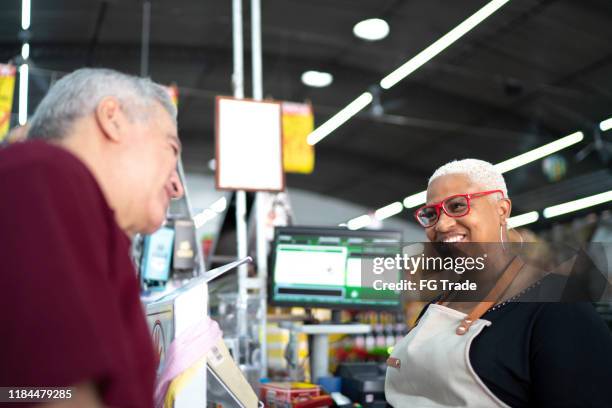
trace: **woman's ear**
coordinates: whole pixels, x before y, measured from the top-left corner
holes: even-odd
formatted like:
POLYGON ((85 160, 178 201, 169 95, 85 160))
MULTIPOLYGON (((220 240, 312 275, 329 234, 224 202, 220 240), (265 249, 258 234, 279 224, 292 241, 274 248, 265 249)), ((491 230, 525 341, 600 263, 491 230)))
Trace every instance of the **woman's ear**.
POLYGON ((114 97, 110 96, 102 99, 96 108, 95 113, 95 118, 106 138, 110 139, 111 141, 118 142, 121 138, 121 131, 122 113, 119 101, 114 97))
POLYGON ((512 204, 511 205, 511 200, 507 198, 506 198, 499 200, 497 203, 497 210, 500 217, 500 221, 501 225, 506 225, 508 218, 510 217, 512 204))

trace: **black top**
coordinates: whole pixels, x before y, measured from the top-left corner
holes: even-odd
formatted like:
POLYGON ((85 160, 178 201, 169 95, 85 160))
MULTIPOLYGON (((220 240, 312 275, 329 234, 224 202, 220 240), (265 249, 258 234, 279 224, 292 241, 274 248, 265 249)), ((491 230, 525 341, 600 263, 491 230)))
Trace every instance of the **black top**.
MULTIPOLYGON (((500 400, 513 407, 612 407, 612 334, 590 303, 523 302, 525 296, 486 313, 481 317, 492 322, 491 326, 485 328, 473 341, 470 351, 470 361, 476 373, 484 383, 500 400)), ((555 282, 545 278, 545 282, 555 282)))

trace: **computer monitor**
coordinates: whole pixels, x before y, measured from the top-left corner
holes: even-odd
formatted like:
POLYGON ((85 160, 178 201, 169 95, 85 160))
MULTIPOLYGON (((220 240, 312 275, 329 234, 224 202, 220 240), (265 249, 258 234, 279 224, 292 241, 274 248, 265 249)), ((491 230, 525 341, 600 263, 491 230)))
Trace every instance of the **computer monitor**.
POLYGON ((354 231, 342 228, 278 227, 275 231, 275 236, 272 249, 269 300, 272 305, 283 306, 321 307, 335 309, 397 309, 400 304, 400 294, 390 290, 376 290, 361 284, 361 259, 395 255, 400 252, 401 232, 388 230, 360 230, 354 231))
POLYGON ((175 232, 173 228, 163 227, 150 235, 145 236, 144 243, 143 256, 141 266, 141 273, 144 280, 165 282, 169 279, 171 268, 171 262, 173 251, 175 232))

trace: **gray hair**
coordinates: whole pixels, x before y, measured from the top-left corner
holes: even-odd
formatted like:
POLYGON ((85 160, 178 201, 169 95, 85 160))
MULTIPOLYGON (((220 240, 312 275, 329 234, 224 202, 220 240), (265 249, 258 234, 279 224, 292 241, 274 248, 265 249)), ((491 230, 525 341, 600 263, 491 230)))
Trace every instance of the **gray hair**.
POLYGON ((488 190, 500 190, 504 192, 504 197, 508 198, 508 194, 506 184, 503 175, 497 170, 493 164, 482 160, 474 159, 465 159, 452 161, 438 168, 431 177, 428 183, 428 187, 436 178, 450 174, 465 174, 472 182, 477 184, 488 190))
POLYGON ((75 71, 65 76, 54 84, 40 103, 29 123, 30 128, 28 133, 30 137, 45 139, 61 139, 69 132, 74 122, 78 119, 93 113, 102 99, 112 95, 118 99, 122 109, 131 120, 141 120, 149 118, 149 109, 158 101, 176 122, 177 111, 167 91, 161 86, 148 79, 127 75, 111 69, 93 68, 83 68, 75 71))

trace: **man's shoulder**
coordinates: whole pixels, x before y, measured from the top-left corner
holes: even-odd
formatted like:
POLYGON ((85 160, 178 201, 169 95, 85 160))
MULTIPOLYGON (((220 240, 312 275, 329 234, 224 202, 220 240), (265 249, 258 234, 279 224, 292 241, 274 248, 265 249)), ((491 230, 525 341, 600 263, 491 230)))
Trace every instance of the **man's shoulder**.
POLYGON ((58 184, 62 184, 62 190, 70 189, 79 190, 79 194, 90 193, 96 196, 102 196, 95 178, 83 162, 67 150, 59 146, 40 140, 23 141, 0 150, 0 188, 17 193, 21 191, 35 189, 54 190, 58 184))
POLYGON ((86 219, 92 222, 96 219, 101 223, 106 223, 108 219, 113 218, 111 210, 94 176, 81 160, 64 148, 39 140, 34 140, 15 144, 0 150, 0 190, 8 193, 0 202, 0 212, 13 214, 3 221, 12 224, 18 220, 25 222, 34 214, 51 219, 60 219, 64 222, 75 222, 79 219, 86 219))
POLYGON ((12 172, 17 171, 22 174, 31 171, 51 171, 79 173, 83 173, 87 174, 87 168, 75 156, 63 148, 41 140, 32 140, 28 141, 16 143, 0 150, 0 172, 12 172))

